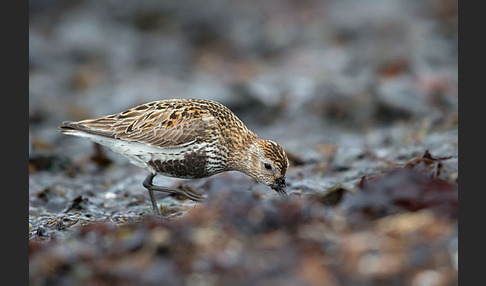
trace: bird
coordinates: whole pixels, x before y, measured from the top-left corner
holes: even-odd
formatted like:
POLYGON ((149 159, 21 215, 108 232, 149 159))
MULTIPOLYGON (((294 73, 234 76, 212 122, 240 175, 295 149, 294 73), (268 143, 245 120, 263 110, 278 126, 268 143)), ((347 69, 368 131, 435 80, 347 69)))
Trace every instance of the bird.
POLYGON ((186 99, 167 99, 145 103, 115 114, 78 121, 63 121, 58 130, 65 134, 88 138, 94 142, 108 147, 113 151, 124 156, 133 164, 149 171, 142 184, 149 193, 154 214, 161 216, 153 191, 184 195, 195 202, 201 202, 205 199, 200 195, 187 190, 170 188, 153 185, 153 179, 157 174, 184 179, 195 179, 207 177, 226 171, 239 171, 270 187, 283 197, 288 196, 286 189, 286 173, 289 166, 289 161, 283 148, 277 142, 267 139, 262 139, 248 128, 229 108, 213 100, 185 98, 186 99))

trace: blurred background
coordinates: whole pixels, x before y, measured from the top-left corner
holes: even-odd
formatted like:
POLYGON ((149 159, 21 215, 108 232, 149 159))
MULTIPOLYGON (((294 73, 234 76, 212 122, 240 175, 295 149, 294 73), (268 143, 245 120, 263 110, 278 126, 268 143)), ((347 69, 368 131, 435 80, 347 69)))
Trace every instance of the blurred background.
MULTIPOLYGON (((232 1, 218 0, 157 1, 29 0, 29 204, 30 238, 58 232, 49 215, 64 215, 73 209, 88 209, 91 216, 83 220, 123 214, 134 216, 151 211, 147 195, 141 185, 145 172, 132 166, 121 156, 98 149, 88 140, 61 135, 56 129, 63 120, 73 121, 120 112, 141 103, 172 98, 201 98, 219 101, 235 112, 247 126, 261 137, 275 140, 285 148, 291 164, 287 177, 289 192, 303 199, 338 189, 356 193, 363 177, 382 173, 392 166, 403 165, 429 151, 433 158, 451 157, 441 162, 441 174, 437 174, 437 163, 433 173, 456 189, 457 184, 458 134, 458 3, 452 0, 325 0, 232 1)), ((354 268, 336 264, 327 270, 315 269, 287 285, 319 285, 319 279, 330 279, 329 285, 382 285, 451 285, 456 284, 457 226, 454 219, 444 223, 442 230, 427 238, 439 244, 436 248, 420 247, 402 268, 386 260, 374 260, 368 257, 354 268), (424 248, 430 253, 432 248, 440 257, 426 262, 421 261, 424 248), (408 280, 392 280, 397 273, 406 273, 408 280), (443 265, 446 270, 437 270, 435 265, 443 265), (361 272, 357 277, 344 274, 361 272)), ((272 191, 240 174, 231 173, 186 184, 202 191, 245 189, 269 199, 274 197, 272 191)), ((369 213, 369 199, 345 195, 341 207, 344 212, 326 211, 324 216, 340 217, 340 223, 351 218, 348 211, 357 207, 369 213)), ((370 227, 368 235, 348 239, 350 250, 374 240, 373 235, 381 231, 370 227)), ((423 229, 442 223, 443 212, 438 217, 426 215, 417 219, 423 229)), ((327 241, 341 241, 343 233, 354 228, 342 227, 328 230, 334 237, 326 237, 327 241)), ((195 205, 183 204, 166 214, 182 216, 195 205)), ((157 183, 177 186, 178 180, 156 176, 157 183)), ((395 212, 381 206, 372 214, 388 215, 395 212)), ((398 176, 389 183, 394 185, 407 178, 398 176)), ((457 208, 444 211, 455 219, 457 208)), ((43 277, 41 269, 31 277, 43 277)), ((323 243, 318 249, 330 252, 323 243)), ((164 207, 167 212, 175 201, 164 207)), ((392 255, 388 259, 401 261, 392 255)), ((219 280, 224 285, 230 280, 219 280)))
POLYGON ((380 1, 234 1, 212 0, 202 4, 198 1, 139 1, 122 4, 118 1, 67 1, 46 0, 29 2, 29 109, 32 150, 38 150, 44 143, 57 145, 65 139, 55 130, 62 120, 76 120, 119 112, 137 104, 169 98, 204 98, 218 101, 228 106, 262 137, 278 139, 290 149, 302 144, 312 145, 318 142, 331 142, 332 128, 346 128, 364 132, 402 121, 417 122, 426 119, 433 124, 457 121, 457 38, 457 1, 380 1))

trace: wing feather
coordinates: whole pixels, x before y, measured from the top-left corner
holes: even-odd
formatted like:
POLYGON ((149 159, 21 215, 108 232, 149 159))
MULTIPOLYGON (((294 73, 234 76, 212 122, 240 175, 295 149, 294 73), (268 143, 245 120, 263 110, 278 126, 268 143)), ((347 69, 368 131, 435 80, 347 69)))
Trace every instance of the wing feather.
POLYGON ((172 148, 181 147, 202 139, 208 135, 208 130, 214 128, 217 121, 207 110, 193 106, 197 103, 185 102, 175 102, 172 104, 166 101, 153 102, 137 106, 120 113, 98 118, 84 120, 76 122, 64 122, 60 130, 66 133, 73 133, 73 131, 79 131, 129 141, 141 142, 164 148, 172 148))

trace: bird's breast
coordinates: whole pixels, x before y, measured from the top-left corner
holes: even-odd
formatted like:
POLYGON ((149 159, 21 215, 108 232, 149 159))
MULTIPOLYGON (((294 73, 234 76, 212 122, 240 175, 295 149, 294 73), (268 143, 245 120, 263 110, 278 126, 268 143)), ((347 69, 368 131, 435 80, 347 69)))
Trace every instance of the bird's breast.
POLYGON ((206 145, 204 146, 200 146, 196 148, 190 148, 177 154, 172 154, 169 156, 160 154, 161 156, 154 155, 147 163, 150 167, 158 173, 168 176, 179 178, 191 179, 207 177, 221 172, 226 170, 226 161, 222 153, 215 152, 214 147, 206 145))

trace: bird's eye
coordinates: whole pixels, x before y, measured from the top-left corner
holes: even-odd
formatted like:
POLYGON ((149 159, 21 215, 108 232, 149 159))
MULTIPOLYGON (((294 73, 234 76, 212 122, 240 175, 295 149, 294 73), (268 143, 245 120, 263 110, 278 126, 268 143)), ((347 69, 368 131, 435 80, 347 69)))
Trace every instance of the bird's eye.
POLYGON ((264 166, 267 170, 271 170, 272 168, 270 164, 266 163, 265 162, 264 166))

